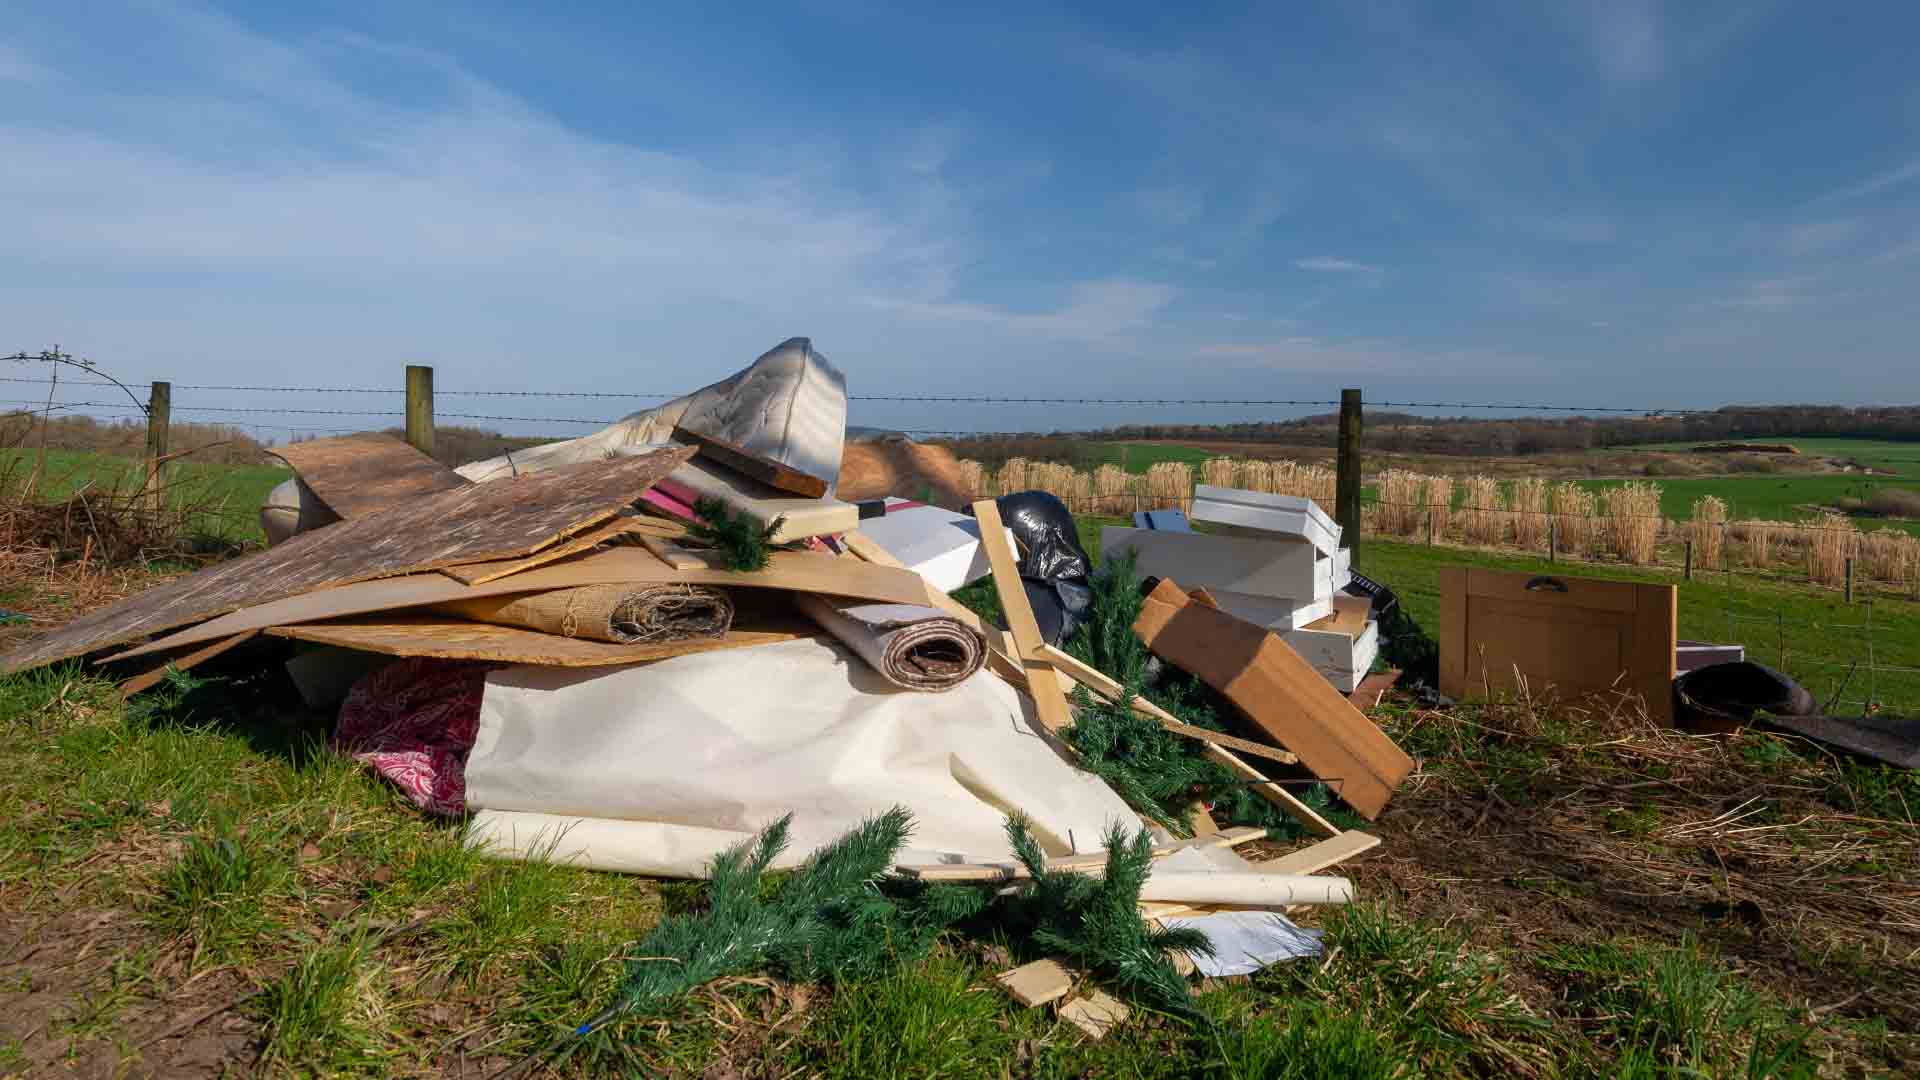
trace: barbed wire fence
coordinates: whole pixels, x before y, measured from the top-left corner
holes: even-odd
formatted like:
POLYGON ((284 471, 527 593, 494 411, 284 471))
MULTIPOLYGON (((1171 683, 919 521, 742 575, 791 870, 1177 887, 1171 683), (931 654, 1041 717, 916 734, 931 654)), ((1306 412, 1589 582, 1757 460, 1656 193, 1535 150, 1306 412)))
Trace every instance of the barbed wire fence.
MULTIPOLYGON (((1678 571, 1684 581, 1725 586, 1713 599, 1712 626, 1725 625, 1726 641, 1746 644, 1749 656, 1802 678, 1810 687, 1825 678, 1835 705, 1920 713, 1920 654, 1887 624, 1916 617, 1905 603, 1920 598, 1920 572, 1898 582, 1855 579, 1848 559, 1845 611, 1860 613, 1857 620, 1794 618, 1751 599, 1749 581, 1778 588, 1813 588, 1799 570, 1737 565, 1723 538, 1718 567, 1694 566, 1690 542, 1660 544, 1653 562, 1630 567, 1637 571, 1678 571), (1890 601, 1901 605, 1893 616, 1875 611, 1890 601)), ((89 416, 149 427, 149 456, 164 459, 175 420, 245 430, 263 443, 415 426, 421 414, 407 386, 338 386, 147 382, 121 382, 57 349, 0 357, 22 365, 47 364, 50 375, 0 375, 0 381, 43 396, 0 399, 0 413, 89 416), (263 403, 225 404, 235 395, 267 396, 263 403)), ((620 416, 524 415, 528 410, 485 410, 490 400, 629 403, 633 410, 677 398, 684 393, 434 388, 427 370, 427 424, 445 422, 532 425, 559 439, 618 423, 620 416), (440 397, 459 403, 452 411, 437 408, 440 397)), ((916 394, 849 394, 849 404, 969 405, 992 408, 1081 406, 1120 409, 1341 409, 1341 398, 1074 397, 916 394)), ((1679 407, 1580 406, 1532 403, 1401 400, 1366 401, 1368 408, 1565 416, 1680 418, 1712 411, 1679 407)), ((1629 566, 1600 546, 1559 547, 1557 526, 1549 525, 1546 551, 1457 541, 1428 522, 1424 544, 1511 557, 1615 567, 1629 566)), ((1056 491, 1078 514, 1126 517, 1134 510, 1169 509, 1169 497, 1142 491, 1088 495, 1056 491)), ((998 428, 883 428, 921 439, 1012 441, 1097 435, 1008 427, 998 428)), ((1522 515, 1532 511, 1460 501, 1446 506, 1447 514, 1522 515)), ((1768 527, 1802 536, 1856 530, 1806 522, 1767 522, 1768 527)), ((1637 518, 1673 525, 1666 515, 1584 514, 1597 530, 1610 522, 1637 518)), ((1431 504, 1371 500, 1366 505, 1433 514, 1431 504)), ((1420 544, 1424 538, 1362 530, 1373 541, 1420 544)), ((1726 537, 1747 523, 1735 518, 1713 524, 1726 537)), ((1568 516, 1548 509, 1549 520, 1568 516)))

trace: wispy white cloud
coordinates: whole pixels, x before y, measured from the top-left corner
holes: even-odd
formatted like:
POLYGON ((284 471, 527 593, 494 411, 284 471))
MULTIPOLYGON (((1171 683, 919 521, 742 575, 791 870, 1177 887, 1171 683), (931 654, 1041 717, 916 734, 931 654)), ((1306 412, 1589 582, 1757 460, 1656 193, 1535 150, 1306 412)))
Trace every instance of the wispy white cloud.
POLYGON ((1078 283, 1070 288, 1064 304, 1051 310, 1023 312, 996 305, 951 301, 916 301, 878 296, 868 298, 870 306, 936 321, 984 326, 1051 337, 1085 340, 1102 340, 1148 328, 1158 314, 1172 302, 1178 292, 1171 285, 1131 279, 1108 279, 1078 283))
POLYGON ((1867 197, 1920 178, 1920 158, 1897 167, 1874 175, 1858 183, 1831 191, 1819 197, 1815 202, 1840 201, 1867 197))
POLYGON ((1379 274, 1384 271, 1380 266, 1331 256, 1314 256, 1295 260, 1294 266, 1299 269, 1317 273, 1348 274, 1361 274, 1368 275, 1379 274))

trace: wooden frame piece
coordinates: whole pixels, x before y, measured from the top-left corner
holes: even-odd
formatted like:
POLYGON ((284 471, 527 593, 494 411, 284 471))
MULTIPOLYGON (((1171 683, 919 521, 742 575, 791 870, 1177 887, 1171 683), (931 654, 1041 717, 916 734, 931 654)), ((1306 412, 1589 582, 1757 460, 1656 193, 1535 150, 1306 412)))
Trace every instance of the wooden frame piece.
MULTIPOLYGON (((1292 875, 1315 874, 1381 845, 1382 841, 1377 836, 1358 830, 1348 830, 1277 858, 1252 864, 1255 870, 1268 873, 1292 875)), ((1213 906, 1164 901, 1143 901, 1138 905, 1143 917, 1154 919, 1186 913, 1216 910, 1213 906)))
MULTIPOLYGON (((982 882, 1024 880, 1031 876, 1024 865, 1017 862, 988 864, 970 863, 902 865, 896 867, 897 872, 923 880, 953 882, 977 881, 982 882)), ((1265 828, 1248 826, 1224 830, 1191 840, 1155 847, 1152 852, 1153 857, 1161 858, 1191 847, 1230 847, 1260 839, 1266 835, 1265 828)), ((1108 857, 1106 851, 1052 858, 1045 860, 1045 869, 1051 872, 1097 873, 1105 869, 1108 857)))
POLYGON ((826 495, 828 485, 824 479, 754 453, 734 443, 676 425, 672 432, 673 439, 696 446, 699 455, 779 490, 809 498, 821 498, 826 495))
POLYGON ((1027 676, 1029 692, 1034 700, 1040 721, 1050 732, 1057 732, 1073 722, 1057 673, 1052 664, 1043 658, 1040 651, 1045 645, 1019 575, 1015 555, 1007 540, 1006 531, 995 501, 986 498, 972 504, 976 519, 980 524, 981 542, 988 555, 996 591, 1007 618, 1018 660, 1027 676))

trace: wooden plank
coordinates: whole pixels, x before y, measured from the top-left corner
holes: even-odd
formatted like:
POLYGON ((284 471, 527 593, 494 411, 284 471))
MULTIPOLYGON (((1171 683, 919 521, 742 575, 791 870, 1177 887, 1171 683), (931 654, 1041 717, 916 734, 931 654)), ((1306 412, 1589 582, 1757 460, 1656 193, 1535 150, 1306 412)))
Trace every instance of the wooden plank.
MULTIPOLYGON (((895 867, 898 872, 924 880, 953 882, 1025 880, 1031 876, 1024 865, 1016 861, 994 863, 955 863, 902 865, 895 867)), ((1267 834, 1263 827, 1243 826, 1214 832, 1188 840, 1157 846, 1150 852, 1154 858, 1161 858, 1191 847, 1212 848, 1231 847, 1261 839, 1267 834)), ((1061 872, 1094 873, 1104 870, 1108 857, 1105 851, 1045 859, 1044 866, 1049 871, 1061 872)))
POLYGON ((1257 742, 1174 720, 1162 720, 1161 724, 1166 730, 1215 745, 1288 765, 1299 764, 1299 759, 1296 754, 1257 742))
MULTIPOLYGON (((1264 872, 1289 875, 1312 874, 1339 864, 1359 854, 1380 846, 1381 840, 1371 834, 1356 830, 1349 830, 1283 856, 1253 864, 1255 869, 1264 872)), ((1179 914, 1220 910, 1217 906, 1165 901, 1143 901, 1138 905, 1143 917, 1156 919, 1179 914)))
POLYGON ((803 618, 761 620, 751 627, 735 626, 723 637, 652 643, 616 644, 435 615, 391 616, 273 628, 267 634, 386 655, 566 667, 612 666, 656 660, 695 653, 736 649, 820 636, 819 628, 803 618))
POLYGON ((1059 1010, 1059 1015, 1096 1041, 1100 1040, 1111 1030, 1129 1018, 1130 1011, 1126 1005, 1099 989, 1093 989, 1067 1002, 1059 1010))
POLYGON ((1299 756, 1302 763, 1358 812, 1371 819, 1383 809, 1393 790, 1412 770, 1415 764, 1385 734, 1274 634, 1190 601, 1174 581, 1164 579, 1144 601, 1134 629, 1151 651, 1220 690, 1260 729, 1299 756))
POLYGON ((367 433, 294 443, 268 449, 294 469, 303 483, 342 519, 350 519, 404 505, 423 496, 468 486, 470 481, 401 440, 385 434, 367 433))
POLYGON ((1644 697, 1649 716, 1659 723, 1671 723, 1671 684, 1676 671, 1677 589, 1673 586, 1524 573, 1460 569, 1442 574, 1441 691, 1455 698, 1509 692, 1575 697, 1626 690, 1644 697))
POLYGON ((973 503, 975 515, 980 524, 981 542, 988 554, 996 591, 1008 620, 1011 635, 1042 725, 1053 733, 1071 725, 1072 719, 1058 675, 1041 652, 1044 642, 1018 573, 1017 560, 1008 542, 1005 528, 994 500, 986 499, 973 503))
POLYGON ((119 687, 120 696, 124 700, 157 684, 165 679, 170 670, 185 671, 222 654, 256 637, 258 631, 245 631, 215 642, 125 681, 119 687))
POLYGON ((1071 973, 1055 959, 1042 959, 1012 969, 997 976, 996 980, 1017 1001, 1029 1008, 1037 1007, 1065 997, 1072 990, 1074 983, 1071 973))
POLYGON ((1317 873, 1379 846, 1382 841, 1377 836, 1358 830, 1348 830, 1336 836, 1273 859, 1255 863, 1255 868, 1263 872, 1292 875, 1317 873))
POLYGON ((743 512, 769 525, 777 518, 785 520, 770 540, 777 543, 848 531, 858 527, 858 507, 832 498, 803 498, 773 488, 754 479, 718 467, 709 461, 693 460, 680 467, 660 482, 660 489, 690 507, 704 497, 717 499, 732 509, 743 512))
POLYGON ((688 448, 673 448, 642 455, 594 461, 420 496, 406 504, 297 535, 274 547, 179 577, 75 620, 0 657, 0 672, 13 672, 85 654, 226 613, 335 586, 482 561, 525 555, 607 520, 693 452, 688 448))
POLYGON ((1403 673, 1397 669, 1391 669, 1384 672, 1376 672, 1368 675, 1353 692, 1348 695, 1349 701, 1364 712, 1377 707, 1384 694, 1393 688, 1403 673))
POLYGON ((643 532, 649 528, 643 519, 632 516, 621 516, 527 556, 441 568, 440 572, 464 584, 477 585, 536 568, 591 549, 623 535, 643 532))
MULTIPOLYGON (((823 593, 890 603, 933 604, 933 591, 914 573, 808 551, 774 551, 768 569, 752 573, 728 571, 708 563, 705 569, 676 570, 640 548, 610 546, 508 578, 468 587, 437 573, 357 583, 281 599, 223 617, 109 658, 118 659, 195 644, 248 629, 285 626, 485 597, 621 582, 635 584, 676 583, 823 593)), ((492 487, 505 481, 493 480, 475 488, 492 487)))
POLYGON ((826 496, 828 485, 825 480, 752 452, 730 441, 675 425, 672 434, 673 439, 695 445, 699 455, 781 491, 816 499, 826 496))
POLYGON ((640 544, 650 553, 670 567, 679 570, 693 570, 708 566, 708 561, 704 556, 688 550, 666 539, 649 535, 640 537, 640 544))
MULTIPOLYGON (((1325 836, 1337 835, 1341 830, 1280 785, 1273 782, 1248 763, 1223 746, 1210 743, 1205 752, 1208 758, 1231 770, 1241 779, 1249 783, 1255 793, 1273 803, 1300 821, 1310 830, 1325 836)), ((1057 648, 1048 645, 1041 653, 1061 672, 1087 688, 1090 692, 1117 702, 1125 689, 1115 680, 1057 648)), ((1137 696, 1133 699, 1135 710, 1158 720, 1163 724, 1181 722, 1146 699, 1137 696)))

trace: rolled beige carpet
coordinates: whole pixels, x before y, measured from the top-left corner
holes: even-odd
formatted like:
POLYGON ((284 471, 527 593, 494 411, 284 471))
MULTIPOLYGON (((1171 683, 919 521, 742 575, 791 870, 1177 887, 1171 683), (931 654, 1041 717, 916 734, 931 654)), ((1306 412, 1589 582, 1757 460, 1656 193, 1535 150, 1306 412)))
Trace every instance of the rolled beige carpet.
POLYGON ((468 599, 433 605, 430 610, 482 622, 540 631, 561 636, 627 644, 652 643, 724 636, 732 626, 735 612, 733 601, 724 590, 703 586, 670 583, 649 585, 606 584, 525 594, 468 599))
POLYGON ((861 657, 886 680, 905 689, 936 692, 949 690, 979 670, 985 659, 985 642, 975 631, 938 609, 919 605, 874 603, 813 594, 796 594, 795 601, 802 611, 861 657))

